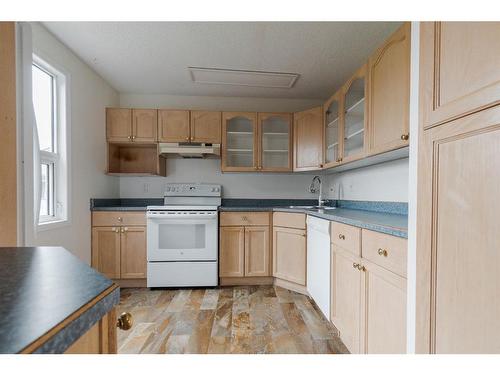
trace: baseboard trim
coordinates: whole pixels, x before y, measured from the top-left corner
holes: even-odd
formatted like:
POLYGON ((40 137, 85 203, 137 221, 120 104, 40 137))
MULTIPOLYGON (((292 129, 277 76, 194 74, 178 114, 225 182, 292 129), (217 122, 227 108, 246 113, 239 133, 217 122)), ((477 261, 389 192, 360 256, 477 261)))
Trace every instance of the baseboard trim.
POLYGON ((114 279, 113 281, 117 284, 118 284, 120 288, 136 288, 147 287, 147 280, 145 279, 114 279))
POLYGON ((309 296, 307 289, 305 286, 301 285, 285 280, 277 278, 274 278, 274 285, 277 286, 294 291, 295 292, 309 296))
POLYGON ((224 277, 219 279, 219 286, 226 286, 237 285, 235 286, 244 285, 273 285, 273 277, 224 277))

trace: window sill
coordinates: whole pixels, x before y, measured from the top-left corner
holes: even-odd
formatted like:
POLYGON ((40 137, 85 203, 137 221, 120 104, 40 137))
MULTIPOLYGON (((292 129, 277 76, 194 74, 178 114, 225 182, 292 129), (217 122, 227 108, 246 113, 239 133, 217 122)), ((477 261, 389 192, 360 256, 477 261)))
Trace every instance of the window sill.
POLYGON ((37 232, 39 232, 56 229, 66 227, 70 225, 70 221, 67 219, 62 219, 58 220, 53 220, 44 222, 40 222, 37 226, 37 232))

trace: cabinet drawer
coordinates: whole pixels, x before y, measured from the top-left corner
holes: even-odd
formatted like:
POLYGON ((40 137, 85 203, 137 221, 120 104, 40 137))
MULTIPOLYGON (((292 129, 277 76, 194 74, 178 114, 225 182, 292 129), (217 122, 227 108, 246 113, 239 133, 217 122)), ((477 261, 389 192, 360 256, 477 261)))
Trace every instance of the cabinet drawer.
POLYGON ((265 225, 269 225, 270 221, 270 212, 222 212, 220 215, 220 226, 242 226, 265 225))
POLYGON ((331 222, 331 243, 332 243, 350 252, 354 255, 359 256, 361 255, 361 229, 353 226, 335 222, 331 222))
POLYGON ((380 266, 401 276, 406 277, 407 271, 407 241, 406 239, 372 231, 363 229, 362 232, 362 257, 367 259, 380 266))
POLYGON ((146 226, 146 217, 145 212, 131 212, 109 211, 101 211, 99 212, 92 212, 92 226, 117 226, 121 225, 128 226, 146 226))
POLYGON ((297 213, 275 212, 273 215, 273 226, 277 226, 300 229, 306 229, 306 214, 297 213))

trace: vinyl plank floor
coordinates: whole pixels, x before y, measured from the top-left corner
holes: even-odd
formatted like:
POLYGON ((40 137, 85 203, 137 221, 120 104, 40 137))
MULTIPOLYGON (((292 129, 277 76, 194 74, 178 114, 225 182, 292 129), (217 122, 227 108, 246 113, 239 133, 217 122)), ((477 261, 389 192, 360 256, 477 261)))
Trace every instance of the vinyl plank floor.
POLYGON ((179 354, 183 353, 206 354, 269 354, 274 353, 287 354, 341 354, 348 353, 335 328, 321 313, 315 304, 306 296, 279 287, 269 286, 238 286, 203 289, 178 289, 150 290, 146 288, 131 288, 122 290, 118 312, 129 311, 134 317, 134 326, 128 331, 118 331, 118 353, 179 354))

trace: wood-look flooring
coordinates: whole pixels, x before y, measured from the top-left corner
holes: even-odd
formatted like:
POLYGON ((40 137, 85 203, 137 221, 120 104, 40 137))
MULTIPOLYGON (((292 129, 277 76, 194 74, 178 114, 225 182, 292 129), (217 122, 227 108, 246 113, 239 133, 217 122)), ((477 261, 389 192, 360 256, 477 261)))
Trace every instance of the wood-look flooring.
POLYGON ((133 316, 134 326, 128 331, 118 330, 118 353, 236 353, 243 354, 276 353, 348 353, 334 326, 327 321, 308 297, 279 287, 269 286, 240 286, 209 289, 178 289, 150 290, 146 288, 122 289, 120 302, 117 312, 129 311, 133 316))

